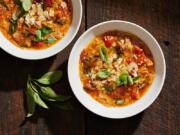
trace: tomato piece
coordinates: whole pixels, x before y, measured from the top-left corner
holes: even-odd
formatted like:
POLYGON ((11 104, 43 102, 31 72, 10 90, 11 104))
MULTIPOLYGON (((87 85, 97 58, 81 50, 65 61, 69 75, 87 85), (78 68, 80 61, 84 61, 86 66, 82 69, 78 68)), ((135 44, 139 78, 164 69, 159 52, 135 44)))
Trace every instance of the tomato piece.
POLYGON ((113 36, 104 36, 104 41, 107 48, 111 47, 113 42, 115 42, 117 39, 117 37, 113 36))
POLYGON ((144 62, 144 57, 138 57, 136 61, 136 62, 138 66, 142 65, 145 61, 144 62))
POLYGON ((153 62, 148 58, 146 58, 146 62, 147 66, 153 66, 153 62))
POLYGON ((139 98, 140 96, 139 90, 135 91, 134 90, 131 94, 131 98, 135 100, 139 98))
POLYGON ((1 7, 0 5, 0 18, 1 20, 4 16, 3 17, 4 11, 3 7, 1 7))
POLYGON ((30 34, 35 35, 36 34, 36 30, 38 29, 35 28, 31 28, 27 30, 30 34))
POLYGON ((131 62, 133 62, 133 59, 131 58, 127 58, 126 61, 129 65, 131 62))
POLYGON ((143 53, 143 49, 142 49, 137 46, 135 46, 133 50, 133 53, 138 54, 142 54, 143 53))
POLYGON ((80 59, 82 63, 86 58, 88 55, 86 51, 84 50, 83 50, 80 55, 80 59))
POLYGON ((125 93, 127 89, 128 88, 122 86, 117 88, 116 89, 109 93, 108 94, 111 98, 115 99, 119 99, 124 98, 125 93))
POLYGON ((24 38, 23 34, 22 34, 18 32, 14 33, 13 36, 14 40, 20 44, 22 44, 24 42, 24 38))
POLYGON ((44 47, 45 43, 41 41, 37 42, 33 42, 33 46, 38 47, 36 48, 40 48, 44 47))
POLYGON ((57 39, 61 39, 63 37, 60 35, 55 35, 56 40, 57 39))

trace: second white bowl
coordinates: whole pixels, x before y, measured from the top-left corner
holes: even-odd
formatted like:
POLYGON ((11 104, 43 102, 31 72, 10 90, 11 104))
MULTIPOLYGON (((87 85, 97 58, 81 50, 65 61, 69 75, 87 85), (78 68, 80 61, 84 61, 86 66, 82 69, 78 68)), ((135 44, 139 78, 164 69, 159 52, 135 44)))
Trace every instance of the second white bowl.
POLYGON ((62 40, 61 40, 57 43, 51 47, 44 50, 32 50, 22 49, 12 44, 8 39, 4 37, 2 33, 0 31, 0 46, 3 50, 12 55, 19 58, 31 60, 37 60, 47 58, 56 54, 61 51, 70 44, 70 43, 74 38, 78 31, 81 23, 82 15, 82 5, 81 0, 72 0, 73 14, 72 23, 70 28, 68 32, 62 40))
POLYGON ((101 116, 109 118, 124 118, 132 116, 137 114, 141 112, 151 105, 155 100, 158 96, 163 86, 165 78, 166 70, 166 68, 164 56, 162 51, 158 43, 154 37, 146 30, 140 26, 133 23, 128 22, 124 21, 113 20, 113 21, 104 22, 94 26, 87 30, 78 40, 75 44, 71 52, 69 59, 68 67, 68 71, 69 81, 73 91, 78 100, 88 109, 93 112, 101 116), (155 78, 152 84, 149 89, 143 97, 136 102, 130 105, 122 107, 106 107, 96 101, 89 95, 83 89, 82 83, 81 83, 79 75, 79 63, 80 55, 82 51, 89 43, 93 39, 98 35, 99 35, 108 31, 112 31, 113 30, 117 30, 131 33, 137 36, 146 43, 152 53, 154 59, 155 65, 155 78))

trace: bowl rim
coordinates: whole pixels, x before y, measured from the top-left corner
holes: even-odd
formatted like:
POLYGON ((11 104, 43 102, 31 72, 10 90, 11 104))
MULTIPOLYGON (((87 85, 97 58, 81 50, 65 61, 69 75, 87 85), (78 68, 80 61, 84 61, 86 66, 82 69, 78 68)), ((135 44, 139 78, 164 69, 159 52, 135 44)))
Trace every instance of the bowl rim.
MULTIPOLYGON (((105 21, 97 24, 91 27, 84 32, 79 38, 74 45, 71 51, 68 62, 68 77, 71 88, 75 96, 82 105, 91 112, 95 114, 105 118, 116 119, 122 119, 131 117, 136 115, 142 112, 148 108, 157 98, 162 90, 165 81, 166 73, 166 64, 164 55, 162 50, 158 42, 157 41, 150 32, 149 32, 144 28, 134 23, 128 21, 116 20, 111 20, 109 21, 105 21), (101 114, 99 112, 92 110, 89 107, 88 109, 88 105, 84 104, 80 98, 77 95, 74 89, 78 89, 73 87, 71 77, 70 71, 71 69, 70 64, 71 66, 71 60, 73 60, 73 58, 72 56, 75 52, 77 44, 78 43, 83 39, 86 35, 87 34, 94 29, 95 29, 99 26, 106 24, 108 24, 109 23, 124 23, 132 25, 139 28, 139 29, 143 30, 146 34, 150 36, 151 40, 153 40, 157 46, 160 52, 161 57, 162 55, 162 59, 163 69, 162 80, 158 87, 159 90, 157 92, 151 99, 151 100, 147 102, 145 107, 140 109, 134 113, 129 115, 129 114, 125 116, 121 117, 115 117, 111 115, 107 115, 101 114)), ((97 102, 99 101, 94 101, 97 102)), ((94 98, 93 100, 95 100, 94 98)))
MULTIPOLYGON (((74 39, 78 32, 80 28, 80 26, 82 22, 83 9, 82 6, 82 0, 76 0, 76 1, 80 7, 79 12, 79 18, 77 22, 77 25, 71 37, 61 49, 57 49, 52 52, 49 52, 43 56, 31 57, 27 56, 27 55, 25 56, 17 54, 16 51, 25 51, 30 54, 31 52, 34 53, 32 52, 37 52, 41 53, 41 52, 49 50, 51 48, 57 44, 61 42, 61 40, 60 40, 54 45, 46 49, 38 50, 32 50, 24 49, 24 50, 16 46, 5 37, 4 35, 0 30, 0 34, 3 36, 3 39, 7 40, 11 45, 15 46, 14 49, 15 50, 9 50, 5 47, 1 45, 0 48, 0 49, 4 50, 4 51, 12 56, 14 56, 14 57, 26 60, 40 60, 49 58, 61 52, 70 45, 70 44, 74 39)), ((70 31, 72 24, 71 25, 69 29, 66 34, 70 31)), ((73 16, 72 19, 72 23, 74 19, 74 18, 73 16)), ((74 12, 73 15, 74 17, 74 12)), ((74 7, 73 8, 74 10, 74 7)), ((65 36, 66 38, 66 35, 65 36)))

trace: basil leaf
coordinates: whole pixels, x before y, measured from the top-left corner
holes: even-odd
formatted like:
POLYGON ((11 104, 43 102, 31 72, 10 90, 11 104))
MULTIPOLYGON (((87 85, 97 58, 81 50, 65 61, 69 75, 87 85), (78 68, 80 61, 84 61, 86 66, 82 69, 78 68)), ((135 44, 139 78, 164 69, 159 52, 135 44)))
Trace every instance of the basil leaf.
POLYGON ((56 71, 52 72, 49 72, 44 75, 39 79, 37 79, 38 82, 45 85, 50 85, 55 83, 61 79, 62 75, 62 71, 56 71))
POLYGON ((111 73, 109 71, 105 70, 102 70, 98 72, 97 75, 99 78, 104 79, 105 79, 110 76, 111 73))
POLYGON ((27 113, 26 117, 30 117, 34 114, 36 105, 32 97, 26 92, 26 96, 27 104, 28 113, 27 113))
POLYGON ((116 104, 121 105, 122 103, 123 105, 125 101, 122 99, 118 99, 117 101, 116 99, 116 104))
POLYGON ((56 94, 53 90, 53 89, 49 87, 45 87, 41 86, 40 89, 41 90, 40 95, 45 99, 49 101, 66 101, 70 99, 70 96, 65 96, 56 94))
POLYGON ((43 37, 53 32, 53 30, 49 27, 45 26, 40 29, 38 30, 40 30, 42 34, 42 38, 43 37))
POLYGON ((63 110, 73 110, 73 107, 71 103, 69 102, 60 102, 54 105, 56 106, 56 107, 63 110))
POLYGON ((54 37, 49 37, 49 38, 44 41, 48 43, 52 43, 58 40, 54 37))
POLYGON ((133 78, 133 82, 137 82, 135 81, 139 80, 140 77, 138 76, 133 78))
POLYGON ((32 5, 32 0, 19 0, 21 1, 21 5, 24 11, 29 11, 32 5))
POLYGON ((128 76, 124 74, 122 76, 121 74, 117 80, 117 85, 127 85, 128 81, 127 78, 128 80, 128 76))
POLYGON ((127 85, 128 83, 128 77, 129 75, 127 71, 124 71, 124 73, 123 71, 117 80, 117 85, 127 85))
POLYGON ((42 34, 40 30, 37 30, 35 34, 36 35, 34 39, 32 40, 36 42, 44 40, 43 39, 42 34))
POLYGON ((44 103, 44 102, 40 97, 38 94, 38 93, 35 92, 32 88, 30 84, 28 82, 27 87, 27 94, 29 94, 33 99, 35 103, 42 107, 46 109, 48 109, 48 105, 47 107, 46 103, 44 103))
POLYGON ((133 85, 134 82, 131 76, 129 74, 128 77, 128 83, 129 85, 133 85))
POLYGON ((107 63, 108 61, 108 56, 107 49, 105 47, 101 46, 99 50, 100 56, 103 61, 107 63))

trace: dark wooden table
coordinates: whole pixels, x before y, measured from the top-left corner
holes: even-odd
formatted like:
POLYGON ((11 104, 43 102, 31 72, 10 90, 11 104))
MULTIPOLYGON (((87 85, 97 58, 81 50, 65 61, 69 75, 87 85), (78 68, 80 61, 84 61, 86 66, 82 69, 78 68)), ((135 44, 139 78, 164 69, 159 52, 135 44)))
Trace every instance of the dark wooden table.
POLYGON ((167 71, 165 84, 161 93, 157 100, 145 111, 133 117, 127 119, 117 120, 106 119, 91 113, 80 104, 74 96, 73 96, 74 110, 69 112, 61 111, 57 109, 52 109, 47 111, 41 110, 37 111, 34 117, 24 122, 25 115, 24 96, 24 90, 28 74, 32 74, 35 78, 50 70, 60 69, 64 71, 64 76, 60 83, 56 87, 63 92, 69 93, 73 95, 71 89, 69 85, 66 71, 68 56, 74 42, 62 52, 55 56, 48 59, 37 61, 28 61, 15 58, 0 50, 0 135, 180 135, 180 7, 180 0, 83 0, 84 13, 81 28, 76 39, 88 28, 100 22, 115 19, 130 21, 138 24, 144 27, 154 35, 160 44, 165 55, 167 67, 167 71))

